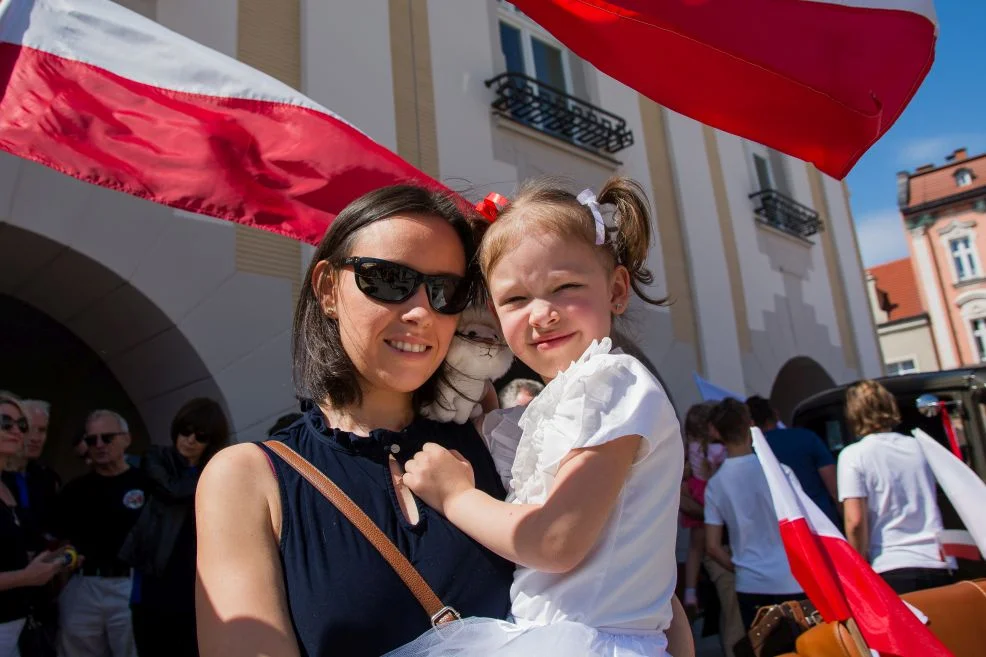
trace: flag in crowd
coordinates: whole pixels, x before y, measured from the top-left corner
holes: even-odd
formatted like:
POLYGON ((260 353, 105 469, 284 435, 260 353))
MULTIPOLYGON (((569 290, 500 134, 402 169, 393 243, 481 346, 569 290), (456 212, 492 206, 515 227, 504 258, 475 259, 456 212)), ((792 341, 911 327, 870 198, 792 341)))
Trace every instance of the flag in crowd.
POLYGON ((785 473, 760 430, 753 427, 753 446, 768 481, 784 544, 792 572, 808 597, 828 622, 842 622, 854 620, 869 648, 884 656, 909 657, 948 657, 951 653, 849 543, 836 527, 803 491, 796 478, 785 473))

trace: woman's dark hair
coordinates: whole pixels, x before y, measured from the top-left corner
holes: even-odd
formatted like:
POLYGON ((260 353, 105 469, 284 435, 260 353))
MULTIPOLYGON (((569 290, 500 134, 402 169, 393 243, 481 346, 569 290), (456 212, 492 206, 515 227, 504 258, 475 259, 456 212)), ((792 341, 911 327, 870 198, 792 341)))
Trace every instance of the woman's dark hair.
MULTIPOLYGON (((341 408, 362 403, 362 394, 354 365, 343 347, 337 320, 325 315, 313 288, 313 272, 319 262, 326 261, 335 269, 340 268, 344 259, 349 256, 360 231, 371 224, 399 215, 431 215, 444 219, 454 228, 462 245, 467 265, 466 276, 475 284, 479 277, 475 263, 476 235, 472 217, 465 215, 466 207, 450 193, 412 185, 394 185, 367 193, 351 203, 339 213, 319 244, 306 273, 295 312, 292 338, 293 374, 297 396, 319 402, 327 398, 332 406, 341 408)), ((437 385, 446 375, 447 364, 443 364, 413 396, 417 408, 434 400, 437 385)))
POLYGON ((229 427, 227 418, 219 404, 211 398, 193 398, 185 403, 174 416, 171 426, 171 442, 176 443, 179 434, 188 435, 194 432, 198 436, 207 436, 206 447, 201 460, 203 466, 220 450, 229 444, 229 427))

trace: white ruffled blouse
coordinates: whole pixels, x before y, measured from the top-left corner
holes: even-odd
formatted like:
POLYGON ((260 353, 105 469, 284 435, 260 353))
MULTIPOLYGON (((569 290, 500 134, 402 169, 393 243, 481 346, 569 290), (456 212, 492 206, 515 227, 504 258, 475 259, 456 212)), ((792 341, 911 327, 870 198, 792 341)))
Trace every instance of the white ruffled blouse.
POLYGON ((671 623, 670 601, 676 578, 675 544, 679 488, 683 466, 683 445, 675 412, 659 381, 636 358, 613 349, 609 337, 593 343, 580 358, 548 384, 527 406, 491 412, 484 421, 483 433, 499 473, 504 480, 510 503, 537 504, 545 502, 563 458, 573 449, 597 446, 629 434, 643 437, 633 465, 612 514, 592 551, 578 568, 566 574, 549 574, 519 566, 511 592, 513 616, 521 623, 543 624, 568 619, 613 631, 666 629, 671 623))

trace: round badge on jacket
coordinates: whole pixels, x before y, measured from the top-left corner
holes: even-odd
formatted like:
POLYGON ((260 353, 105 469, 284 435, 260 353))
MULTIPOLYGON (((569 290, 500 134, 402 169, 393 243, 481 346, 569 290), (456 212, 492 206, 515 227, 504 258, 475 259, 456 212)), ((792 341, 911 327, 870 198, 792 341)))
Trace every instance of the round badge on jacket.
POLYGON ((133 489, 127 492, 126 492, 123 498, 123 503, 125 507, 134 510, 139 509, 145 504, 145 492, 139 489, 133 489))

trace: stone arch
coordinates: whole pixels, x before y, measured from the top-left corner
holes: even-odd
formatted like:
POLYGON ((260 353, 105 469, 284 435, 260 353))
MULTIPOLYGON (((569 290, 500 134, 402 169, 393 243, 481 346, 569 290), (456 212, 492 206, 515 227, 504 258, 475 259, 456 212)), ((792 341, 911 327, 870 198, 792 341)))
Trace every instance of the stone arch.
POLYGON ((12 348, 1 385, 25 396, 47 399, 53 403, 51 445, 45 449, 52 461, 71 472, 79 467, 71 455, 71 438, 79 432, 87 411, 97 407, 111 407, 127 417, 134 435, 134 451, 138 452, 150 442, 168 443, 171 417, 183 402, 193 396, 208 396, 227 406, 222 392, 193 345, 159 306, 130 282, 90 256, 60 242, 15 225, 0 223, 0 333, 12 348))
POLYGON ((829 388, 835 387, 835 381, 818 362, 808 356, 796 356, 785 363, 778 372, 770 392, 770 400, 784 422, 790 424, 791 416, 797 404, 812 395, 829 388))

